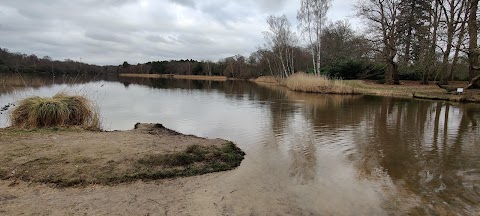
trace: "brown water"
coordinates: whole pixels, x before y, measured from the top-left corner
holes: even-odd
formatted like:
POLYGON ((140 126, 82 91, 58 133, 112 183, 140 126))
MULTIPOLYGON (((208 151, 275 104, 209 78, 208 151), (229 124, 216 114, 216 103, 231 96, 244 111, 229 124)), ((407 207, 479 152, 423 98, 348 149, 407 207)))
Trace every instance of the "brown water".
MULTIPOLYGON (((152 79, 120 78, 114 76, 73 78, 61 76, 53 77, 48 75, 29 77, 0 76, 0 107, 30 95, 52 96, 59 91, 65 91, 84 94, 97 101, 103 120, 103 127, 108 130, 120 130, 131 129, 136 122, 157 122, 184 133, 213 138, 217 137, 234 141, 248 154, 240 167, 223 177, 211 190, 227 199, 222 201, 230 213, 313 215, 449 215, 480 215, 480 106, 476 104, 455 104, 439 101, 428 101, 366 96, 343 96, 306 94, 293 92, 277 87, 261 86, 247 82, 222 82, 152 79)), ((0 117, 0 128, 8 125, 5 111, 0 117)))

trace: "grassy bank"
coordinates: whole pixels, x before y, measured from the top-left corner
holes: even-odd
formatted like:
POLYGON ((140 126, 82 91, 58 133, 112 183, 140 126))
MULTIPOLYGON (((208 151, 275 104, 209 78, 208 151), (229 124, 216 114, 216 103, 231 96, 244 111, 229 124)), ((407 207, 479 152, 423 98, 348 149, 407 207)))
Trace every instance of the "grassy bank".
POLYGON ((148 124, 131 131, 101 132, 88 131, 77 129, 40 129, 34 130, 0 129, 0 179, 44 183, 59 187, 79 186, 91 184, 101 184, 108 185, 141 180, 151 180, 196 175, 233 169, 239 166, 244 157, 244 153, 233 143, 219 139, 211 140, 190 136, 183 135, 157 124, 153 125, 148 124))
MULTIPOLYGON (((467 90, 462 94, 448 93, 443 89, 435 85, 422 85, 417 81, 402 81, 401 85, 390 85, 378 84, 370 80, 331 80, 324 77, 317 77, 310 75, 293 75, 286 79, 282 79, 270 77, 259 77, 253 81, 259 84, 277 85, 283 86, 291 90, 296 91, 314 93, 343 94, 357 94, 370 95, 387 96, 409 98, 417 98, 452 101, 459 102, 480 102, 480 90, 467 90)), ((467 82, 456 81, 458 82, 451 82, 450 87, 462 87, 467 85, 467 82)))
POLYGON ((211 76, 191 75, 184 75, 164 74, 120 74, 120 76, 127 77, 131 77, 150 78, 167 78, 180 79, 197 80, 216 81, 226 81, 228 77, 222 76, 211 76))

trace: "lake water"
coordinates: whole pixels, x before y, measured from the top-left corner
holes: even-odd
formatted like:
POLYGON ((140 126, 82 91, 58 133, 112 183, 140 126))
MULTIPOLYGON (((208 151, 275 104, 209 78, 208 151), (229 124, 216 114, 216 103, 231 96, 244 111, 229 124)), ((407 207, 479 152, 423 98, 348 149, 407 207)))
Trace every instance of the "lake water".
MULTIPOLYGON (((158 79, 120 78, 115 75, 90 77, 46 76, 14 76, 0 75, 0 107, 31 95, 52 96, 60 91, 83 94, 97 102, 102 119, 102 125, 105 130, 129 130, 138 122, 160 123, 182 133, 211 138, 222 138, 235 142, 247 155, 241 166, 232 172, 236 172, 234 181, 244 184, 246 189, 239 199, 253 199, 260 194, 266 194, 306 214, 347 215, 369 214, 374 215, 394 214, 435 215, 441 214, 480 215, 480 106, 476 104, 456 104, 447 102, 403 99, 385 97, 322 95, 292 92, 280 87, 258 85, 250 82, 232 81, 222 82, 158 79)), ((8 111, 0 114, 0 127, 8 126, 8 111)))

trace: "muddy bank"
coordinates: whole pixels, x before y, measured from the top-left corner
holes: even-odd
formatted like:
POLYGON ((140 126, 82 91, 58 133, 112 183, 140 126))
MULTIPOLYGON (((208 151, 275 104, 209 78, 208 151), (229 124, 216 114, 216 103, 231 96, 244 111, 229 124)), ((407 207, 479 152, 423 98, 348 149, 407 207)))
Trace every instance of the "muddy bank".
POLYGON ((25 182, 44 183, 54 187, 60 187, 83 186, 95 184, 110 185, 141 180, 154 180, 177 177, 190 176, 233 169, 239 165, 243 159, 244 153, 232 143, 221 139, 206 139, 182 134, 168 129, 159 124, 137 124, 134 130, 126 131, 100 132, 66 129, 50 129, 32 130, 0 129, 0 179, 16 182, 25 182))

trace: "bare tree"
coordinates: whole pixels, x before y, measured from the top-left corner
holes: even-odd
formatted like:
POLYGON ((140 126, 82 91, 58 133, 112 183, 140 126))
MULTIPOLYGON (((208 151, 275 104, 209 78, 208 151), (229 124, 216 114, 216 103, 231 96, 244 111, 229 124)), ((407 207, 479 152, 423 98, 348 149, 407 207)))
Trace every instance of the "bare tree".
POLYGON ((366 38, 361 35, 357 35, 348 22, 349 21, 337 21, 337 22, 326 25, 323 30, 321 40, 323 44, 321 48, 322 60, 322 66, 333 66, 334 64, 338 64, 338 62, 348 60, 366 60, 371 50, 370 42, 366 38))
POLYGON ((428 27, 430 31, 430 33, 426 39, 426 40, 422 41, 421 46, 423 48, 426 50, 424 57, 423 55, 424 63, 425 68, 422 77, 421 84, 428 84, 429 77, 434 72, 436 65, 437 61, 436 54, 437 44, 440 19, 440 7, 437 0, 433 0, 429 13, 430 18, 428 27))
MULTIPOLYGON (((454 43, 462 43, 464 27, 463 21, 465 15, 468 11, 465 10, 467 4, 467 0, 437 0, 437 4, 439 4, 442 12, 441 15, 442 19, 439 22, 444 24, 443 28, 444 32, 444 38, 442 50, 443 55, 442 66, 440 73, 440 84, 448 84, 449 70, 453 70, 449 67, 450 65, 450 61, 452 49, 457 48, 454 43)), ((458 59, 458 53, 459 49, 457 49, 455 55, 458 59)))
POLYGON ((297 38, 295 34, 291 29, 290 23, 285 14, 279 17, 271 15, 267 18, 267 22, 269 26, 269 31, 264 32, 264 36, 266 41, 267 50, 268 49, 274 53, 277 59, 281 71, 280 76, 287 77, 295 72, 294 64, 293 59, 294 61, 293 49, 297 42, 297 38))
POLYGON ((299 28, 304 36, 307 38, 311 51, 312 58, 312 62, 314 67, 314 74, 319 74, 320 69, 321 65, 321 37, 323 26, 326 20, 326 14, 330 8, 331 0, 300 0, 301 6, 297 13, 297 19, 299 22, 299 28))
POLYGON ((398 38, 397 27, 400 0, 361 0, 356 6, 359 15, 369 22, 373 38, 377 42, 381 42, 381 55, 384 61, 387 66, 385 72, 385 84, 399 84, 398 67, 396 62, 398 38))

